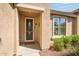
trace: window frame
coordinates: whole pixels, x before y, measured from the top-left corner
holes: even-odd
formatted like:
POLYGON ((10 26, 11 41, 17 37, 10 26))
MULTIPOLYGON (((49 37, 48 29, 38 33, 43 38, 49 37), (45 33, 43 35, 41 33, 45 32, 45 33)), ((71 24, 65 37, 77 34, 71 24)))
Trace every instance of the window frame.
MULTIPOLYGON (((66 27, 66 23, 67 17, 63 16, 60 16, 54 15, 52 19, 52 35, 55 36, 61 36, 66 35, 66 27), (65 31, 63 35, 58 35, 60 34, 56 35, 54 34, 55 28, 54 22, 54 18, 59 18, 59 20, 62 18, 66 19, 65 20, 65 27, 63 27, 65 30, 63 31, 65 31)), ((59 25, 58 27, 60 27, 59 25)))

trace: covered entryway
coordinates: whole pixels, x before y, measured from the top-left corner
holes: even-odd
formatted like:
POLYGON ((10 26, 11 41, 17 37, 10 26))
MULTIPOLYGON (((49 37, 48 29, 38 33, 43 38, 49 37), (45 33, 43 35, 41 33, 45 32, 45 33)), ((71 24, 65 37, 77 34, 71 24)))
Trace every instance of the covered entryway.
MULTIPOLYGON (((15 4, 17 9, 16 10, 16 18, 17 16, 16 23, 16 35, 17 33, 16 38, 16 49, 17 51, 16 52, 18 56, 20 51, 22 55, 23 49, 20 49, 19 45, 20 46, 26 48, 37 49, 35 50, 46 49, 50 47, 51 30, 51 26, 49 25, 51 25, 50 16, 50 10, 48 4, 15 4)), ((26 50, 27 52, 27 49, 26 50)))
POLYGON ((39 10, 27 8, 22 7, 18 7, 19 19, 19 45, 24 48, 20 50, 22 51, 20 52, 24 52, 22 50, 25 48, 27 52, 27 48, 36 49, 36 50, 40 50, 40 45, 41 35, 40 31, 41 33, 41 24, 40 26, 41 20, 41 13, 44 12, 39 10))
POLYGON ((19 35, 20 41, 19 40, 20 44, 25 44, 26 45, 38 43, 39 45, 40 35, 40 19, 39 18, 40 14, 38 13, 34 13, 26 11, 28 12, 20 11, 18 12, 20 13, 19 16, 20 17, 19 24, 19 31, 20 37, 19 35))

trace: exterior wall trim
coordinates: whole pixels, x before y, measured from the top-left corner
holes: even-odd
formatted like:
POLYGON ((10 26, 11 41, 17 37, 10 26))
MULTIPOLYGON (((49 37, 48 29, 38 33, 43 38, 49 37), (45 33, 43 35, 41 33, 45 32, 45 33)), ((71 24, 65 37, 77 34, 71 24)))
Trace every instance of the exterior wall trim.
POLYGON ((33 5, 21 4, 17 4, 16 7, 22 7, 26 8, 31 9, 42 11, 45 11, 45 9, 41 7, 31 6, 33 5))

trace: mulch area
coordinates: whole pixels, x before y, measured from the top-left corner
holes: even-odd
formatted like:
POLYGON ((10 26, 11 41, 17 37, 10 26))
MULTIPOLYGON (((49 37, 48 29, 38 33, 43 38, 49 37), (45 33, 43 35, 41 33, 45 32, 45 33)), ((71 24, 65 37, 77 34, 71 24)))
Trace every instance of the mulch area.
POLYGON ((50 49, 45 49, 40 51, 39 54, 40 52, 40 56, 65 56, 72 50, 70 49, 65 49, 61 51, 57 51, 53 48, 48 48, 50 49))

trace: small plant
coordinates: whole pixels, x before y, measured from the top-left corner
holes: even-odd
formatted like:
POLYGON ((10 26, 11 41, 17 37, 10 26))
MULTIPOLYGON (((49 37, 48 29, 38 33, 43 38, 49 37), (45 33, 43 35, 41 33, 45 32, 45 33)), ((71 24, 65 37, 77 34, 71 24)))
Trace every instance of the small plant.
POLYGON ((77 48, 75 49, 76 46, 78 46, 79 47, 79 36, 78 35, 64 36, 60 38, 55 38, 53 40, 54 41, 54 45, 53 45, 56 50, 60 51, 66 48, 70 48, 71 49, 72 48, 75 48, 71 50, 74 50, 73 55, 75 53, 79 55, 79 51, 78 50, 79 50, 79 48, 77 48), (75 49, 75 50, 74 49, 75 49))
POLYGON ((72 42, 71 36, 63 36, 63 39, 65 48, 67 48, 71 47, 71 40, 72 42))
POLYGON ((64 49, 64 43, 62 38, 58 38, 54 39, 54 48, 58 51, 60 51, 64 49))
POLYGON ((73 35, 71 36, 72 40, 72 45, 75 46, 78 44, 79 40, 79 36, 77 35, 73 35))

